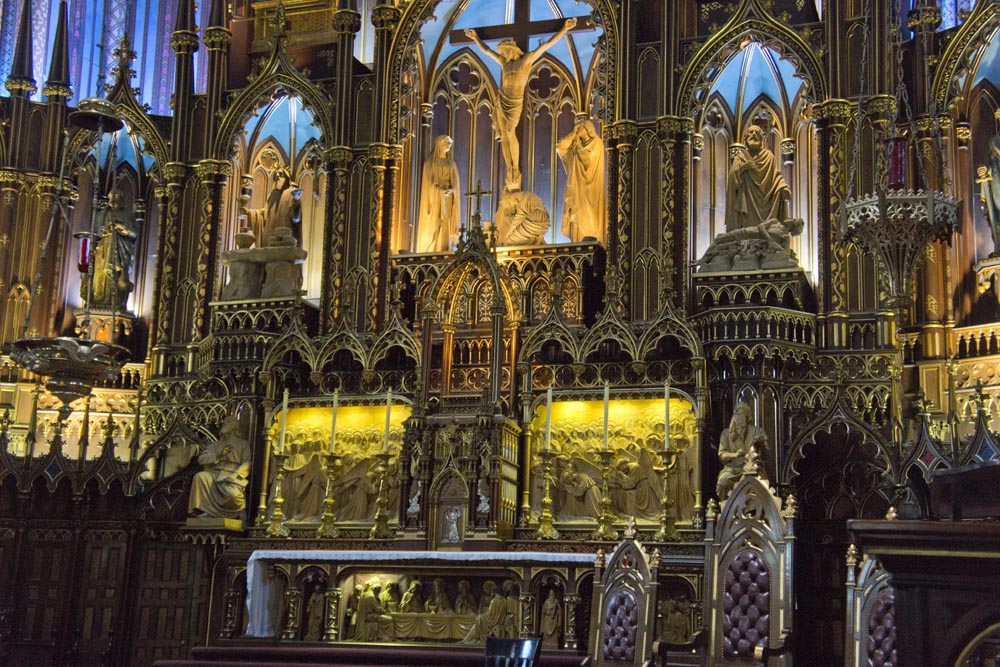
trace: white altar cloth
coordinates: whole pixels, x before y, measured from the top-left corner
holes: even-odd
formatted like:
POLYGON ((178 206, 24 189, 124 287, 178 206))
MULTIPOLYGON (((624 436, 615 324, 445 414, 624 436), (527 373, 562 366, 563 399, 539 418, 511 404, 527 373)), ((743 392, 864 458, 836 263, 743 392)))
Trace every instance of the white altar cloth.
POLYGON ((362 563, 369 562, 383 564, 413 562, 452 564, 474 562, 480 564, 494 563, 507 565, 540 563, 555 564, 593 564, 597 555, 593 553, 502 552, 386 551, 319 550, 257 550, 252 553, 247 565, 247 604, 249 620, 247 635, 251 637, 272 637, 276 634, 278 625, 276 616, 281 613, 281 601, 274 598, 266 564, 272 562, 307 561, 311 563, 335 562, 340 563, 362 563))

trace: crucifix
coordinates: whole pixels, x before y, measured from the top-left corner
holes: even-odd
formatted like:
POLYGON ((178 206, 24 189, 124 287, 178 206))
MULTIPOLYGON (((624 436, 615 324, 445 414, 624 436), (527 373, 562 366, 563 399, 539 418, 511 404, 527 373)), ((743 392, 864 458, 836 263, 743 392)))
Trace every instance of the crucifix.
POLYGON ((494 126, 500 136, 502 152, 506 169, 505 190, 509 192, 521 191, 521 173, 519 168, 520 148, 517 132, 522 111, 525 91, 532 67, 542 54, 572 30, 593 30, 595 23, 591 17, 560 19, 532 22, 530 18, 530 0, 514 0, 514 23, 510 25, 489 26, 481 28, 469 28, 462 31, 452 31, 449 36, 453 44, 473 43, 487 56, 498 62, 502 67, 499 102, 493 116, 494 126), (526 52, 529 37, 548 33, 555 33, 532 51, 526 52), (495 50, 487 46, 485 42, 500 40, 495 50))
POLYGON ((491 190, 484 190, 481 183, 481 180, 477 180, 476 189, 471 191, 467 192, 465 196, 470 199, 475 199, 475 210, 472 216, 473 224, 477 225, 481 224, 481 199, 492 195, 491 190))

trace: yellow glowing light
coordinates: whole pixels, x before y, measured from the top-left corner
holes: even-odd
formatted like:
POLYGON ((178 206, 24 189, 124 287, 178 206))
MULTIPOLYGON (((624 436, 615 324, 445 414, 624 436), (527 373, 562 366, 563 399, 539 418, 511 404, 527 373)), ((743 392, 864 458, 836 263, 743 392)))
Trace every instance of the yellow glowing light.
MULTIPOLYGON (((642 438, 647 440, 647 446, 662 446, 664 411, 663 399, 609 400, 609 402, 609 445, 613 448, 624 445, 622 439, 642 438)), ((558 448, 567 443, 558 443, 559 436, 569 431, 589 433, 590 446, 599 446, 603 429, 603 399, 587 401, 554 401, 552 407, 552 422, 553 446, 558 448)), ((693 438, 695 423, 692 403, 685 398, 671 396, 670 403, 671 437, 680 439, 672 445, 683 447, 685 438, 689 443, 693 438)), ((539 447, 544 446, 545 405, 541 404, 535 410, 531 424, 539 447)))

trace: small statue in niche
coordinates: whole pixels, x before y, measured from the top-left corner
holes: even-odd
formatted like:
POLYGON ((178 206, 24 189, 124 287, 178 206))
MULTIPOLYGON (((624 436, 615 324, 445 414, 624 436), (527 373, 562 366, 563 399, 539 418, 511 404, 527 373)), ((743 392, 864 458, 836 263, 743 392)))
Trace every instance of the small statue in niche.
POLYGON ((432 252, 445 251, 457 242, 460 220, 460 187, 458 167, 450 153, 454 142, 449 135, 440 135, 434 140, 432 152, 424 162, 423 167, 417 223, 416 252, 432 252))
POLYGON ((542 646, 548 648, 558 648, 562 635, 562 602, 558 599, 555 588, 550 588, 541 609, 540 629, 542 640, 542 646))
POLYGON ((478 605, 474 597, 470 591, 470 585, 467 580, 463 579, 457 583, 458 592, 454 604, 454 610, 456 614, 465 615, 475 614, 477 610, 478 605))
MULTIPOLYGON (((977 170, 977 182, 981 188, 980 194, 990 226, 994 244, 994 248, 990 256, 991 258, 1000 256, 1000 132, 991 138, 989 145, 989 161, 987 166, 980 166, 977 170)), ((1000 121, 1000 108, 994 114, 1000 121)))
POLYGON ((325 587, 322 583, 318 583, 315 587, 310 597, 307 607, 307 612, 306 632, 304 636, 304 641, 319 641, 322 637, 324 628, 325 614, 325 587))
POLYGON ((719 458, 723 466, 717 478, 717 494, 720 502, 726 498, 742 475, 747 456, 752 448, 765 448, 767 444, 767 437, 763 429, 754 424, 752 408, 746 401, 740 401, 735 409, 729 425, 721 434, 719 449, 719 458))
POLYGON ((593 238, 603 245, 606 240, 606 222, 607 210, 605 180, 605 147, 592 122, 585 119, 577 122, 571 132, 557 142, 557 151, 567 174, 567 178, 562 216, 562 233, 574 242, 593 238))
POLYGON ((458 544, 462 541, 459 527, 459 522, 461 518, 462 512, 461 508, 455 506, 451 506, 444 512, 445 534, 441 543, 452 544, 458 544))
MULTIPOLYGON (((137 236, 132 219, 122 206, 120 193, 113 191, 109 193, 107 207, 98 213, 98 219, 91 271, 92 289, 87 307, 106 307, 114 309, 124 309, 129 295, 134 290, 134 285, 130 279, 130 274, 137 236)), ((88 296, 87 278, 85 275, 81 284, 81 294, 85 300, 88 296)))
POLYGON ((674 597, 668 597, 661 605, 662 622, 661 639, 671 644, 682 644, 688 642, 691 634, 690 627, 690 617, 691 603, 686 594, 682 593, 674 597))
POLYGON ((270 240, 271 236, 276 235, 279 228, 286 227, 292 231, 292 235, 300 246, 302 237, 301 228, 302 215, 301 210, 301 199, 303 191, 292 179, 290 173, 287 168, 281 167, 274 172, 272 177, 275 183, 274 187, 268 197, 266 227, 263 238, 270 240))
POLYGON ((192 480, 188 509, 190 514, 214 518, 239 518, 246 506, 245 494, 250 468, 250 443, 238 435, 240 427, 238 420, 231 414, 224 419, 218 440, 207 447, 199 456, 198 461, 205 468, 196 473, 192 480))
POLYGON ((749 227, 755 227, 769 220, 785 221, 788 217, 788 203, 790 199, 790 189, 781 173, 779 165, 773 153, 766 147, 762 127, 751 125, 744 131, 743 144, 733 144, 733 161, 727 180, 726 207, 726 228, 728 232, 749 227))

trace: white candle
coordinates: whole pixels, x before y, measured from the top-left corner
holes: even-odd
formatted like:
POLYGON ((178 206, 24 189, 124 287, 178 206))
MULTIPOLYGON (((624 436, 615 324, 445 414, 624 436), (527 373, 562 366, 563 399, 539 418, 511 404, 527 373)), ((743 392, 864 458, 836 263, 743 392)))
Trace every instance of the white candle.
POLYGON ((329 449, 330 453, 333 454, 335 449, 335 439, 337 415, 338 410, 339 390, 335 390, 334 394, 331 424, 331 429, 329 449))
POLYGON ((287 420, 289 394, 289 390, 285 387, 283 395, 281 420, 280 424, 279 447, 279 454, 283 454, 285 449, 285 444, 287 420))
POLYGON ((552 409, 553 391, 551 386, 547 389, 546 400, 546 411, 545 434, 545 449, 547 452, 550 448, 551 438, 551 421, 552 409))
POLYGON ((385 420, 385 427, 383 445, 383 453, 388 453, 389 447, 389 438, 390 422, 392 398, 392 390, 390 386, 387 393, 385 420))
POLYGON ((603 433, 603 446, 606 451, 608 448, 608 439, 609 417, 609 383, 606 381, 604 385, 604 410, 603 433))
POLYGON ((665 414, 665 427, 664 446, 664 450, 668 450, 670 442, 669 426, 670 422, 670 386, 668 381, 664 388, 665 414))

